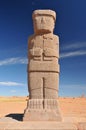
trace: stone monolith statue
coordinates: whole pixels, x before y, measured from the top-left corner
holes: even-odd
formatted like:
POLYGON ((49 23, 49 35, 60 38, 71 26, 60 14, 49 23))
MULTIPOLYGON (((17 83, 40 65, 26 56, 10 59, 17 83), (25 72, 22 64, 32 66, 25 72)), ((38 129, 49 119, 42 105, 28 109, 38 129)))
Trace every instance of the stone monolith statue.
POLYGON ((34 30, 34 34, 29 38, 28 47, 28 81, 29 99, 27 105, 27 107, 24 114, 23 120, 26 121, 61 121, 62 119, 58 103, 58 98, 57 100, 58 95, 59 77, 59 66, 58 62, 59 56, 59 38, 58 36, 53 34, 54 26, 55 26, 56 14, 54 11, 50 10, 34 10, 32 18, 33 16, 34 30))

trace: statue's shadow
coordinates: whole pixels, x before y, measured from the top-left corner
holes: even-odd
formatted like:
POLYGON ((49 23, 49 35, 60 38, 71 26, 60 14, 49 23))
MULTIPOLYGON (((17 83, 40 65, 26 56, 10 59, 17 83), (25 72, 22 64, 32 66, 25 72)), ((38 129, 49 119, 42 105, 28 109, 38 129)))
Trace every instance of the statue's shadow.
POLYGON ((15 113, 11 113, 13 114, 9 114, 4 117, 8 117, 18 121, 22 121, 23 119, 23 114, 15 113))

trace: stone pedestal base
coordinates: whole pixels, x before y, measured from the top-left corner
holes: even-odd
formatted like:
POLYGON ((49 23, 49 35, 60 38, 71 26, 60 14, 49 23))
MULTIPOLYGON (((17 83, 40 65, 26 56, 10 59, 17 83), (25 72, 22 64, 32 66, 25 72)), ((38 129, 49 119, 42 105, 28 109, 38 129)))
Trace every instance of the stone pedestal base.
POLYGON ((27 107, 24 113, 23 121, 62 121, 62 118, 58 103, 59 102, 55 99, 43 99, 45 100, 41 99, 32 99, 28 101, 27 107))

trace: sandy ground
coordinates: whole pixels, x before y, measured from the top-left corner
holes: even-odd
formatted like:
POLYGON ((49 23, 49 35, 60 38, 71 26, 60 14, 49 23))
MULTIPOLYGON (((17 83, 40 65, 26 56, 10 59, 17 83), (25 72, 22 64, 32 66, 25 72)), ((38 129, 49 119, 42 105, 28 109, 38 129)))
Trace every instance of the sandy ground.
MULTIPOLYGON (((64 98, 60 97, 59 100, 60 107, 63 115, 65 117, 72 117, 72 118, 76 117, 80 119, 81 118, 86 119, 86 98, 64 98)), ((27 102, 27 98, 25 97, 0 97, 0 118, 6 116, 10 114, 23 114, 24 112, 25 107, 26 109, 27 102)))

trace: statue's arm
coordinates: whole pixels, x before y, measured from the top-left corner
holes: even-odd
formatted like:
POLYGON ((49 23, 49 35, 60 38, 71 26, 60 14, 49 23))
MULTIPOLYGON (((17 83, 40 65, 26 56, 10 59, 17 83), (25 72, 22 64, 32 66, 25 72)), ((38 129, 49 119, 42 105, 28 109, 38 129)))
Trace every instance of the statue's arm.
POLYGON ((34 39, 34 35, 33 35, 29 38, 28 42, 29 54, 29 56, 36 57, 40 57, 42 54, 42 49, 39 47, 35 47, 34 43, 35 45, 34 39))
POLYGON ((57 35, 53 35, 52 39, 53 47, 49 48, 45 48, 44 51, 44 55, 47 57, 54 57, 59 58, 59 37, 57 35))

